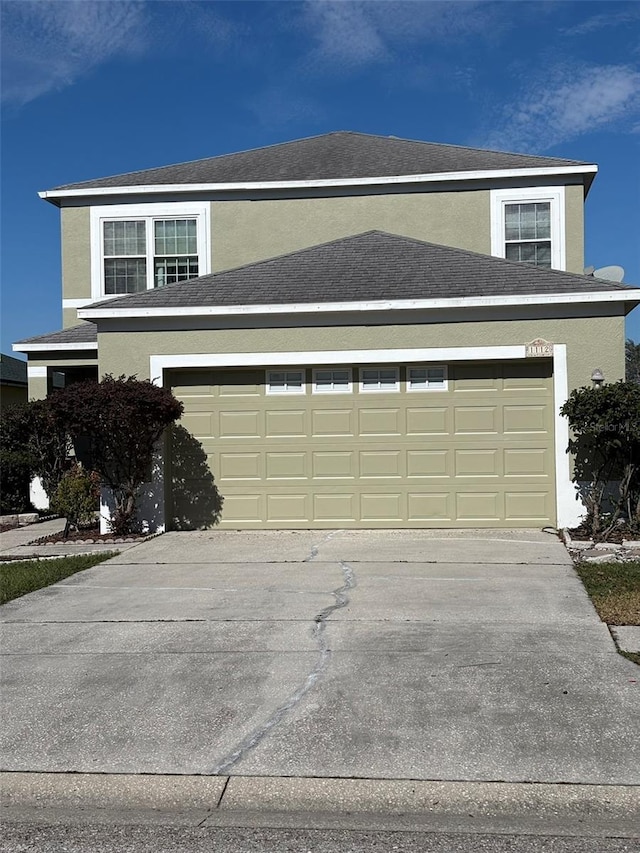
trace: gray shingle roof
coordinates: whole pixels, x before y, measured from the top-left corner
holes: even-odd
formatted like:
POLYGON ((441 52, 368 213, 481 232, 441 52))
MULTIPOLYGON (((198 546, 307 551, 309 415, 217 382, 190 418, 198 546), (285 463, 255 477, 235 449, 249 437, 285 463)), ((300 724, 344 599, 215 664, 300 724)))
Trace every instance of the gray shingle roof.
POLYGON ((175 308, 238 305, 312 303, 490 296, 582 292, 627 289, 624 285, 597 280, 590 277, 541 268, 378 231, 370 231, 230 270, 90 305, 94 309, 175 308))
POLYGON ((4 354, 0 354, 0 382, 5 385, 18 386, 27 386, 27 362, 4 354))
POLYGON ((84 322, 79 325, 69 328, 53 332, 27 338, 16 342, 18 344, 56 344, 95 343, 97 346, 97 333, 95 325, 91 323, 84 322))
POLYGON ((222 183, 362 178, 464 171, 584 165, 581 161, 531 155, 500 152, 344 131, 340 131, 236 153, 59 186, 54 189, 109 188, 163 184, 222 183))

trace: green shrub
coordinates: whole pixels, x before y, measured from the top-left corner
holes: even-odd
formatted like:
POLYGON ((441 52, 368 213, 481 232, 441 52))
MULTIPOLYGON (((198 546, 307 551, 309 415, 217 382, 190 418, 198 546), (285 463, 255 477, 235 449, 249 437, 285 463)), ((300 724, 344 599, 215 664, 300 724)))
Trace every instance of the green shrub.
POLYGON ((96 511, 99 505, 100 485, 99 476, 94 472, 87 471, 79 465, 75 464, 62 478, 51 501, 51 506, 56 513, 66 518, 65 536, 71 527, 78 529, 81 524, 87 524, 94 520, 96 511))

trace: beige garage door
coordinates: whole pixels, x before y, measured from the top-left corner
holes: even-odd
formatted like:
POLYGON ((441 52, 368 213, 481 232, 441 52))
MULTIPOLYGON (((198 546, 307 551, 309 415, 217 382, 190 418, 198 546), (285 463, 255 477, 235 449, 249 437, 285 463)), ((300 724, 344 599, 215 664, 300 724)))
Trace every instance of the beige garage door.
POLYGON ((315 369, 305 366, 268 369, 201 369, 175 371, 170 378, 173 389, 186 408, 181 424, 201 459, 196 461, 184 452, 184 436, 169 455, 169 496, 174 526, 191 526, 190 513, 204 490, 212 488, 208 466, 224 499, 221 526, 229 528, 316 528, 537 526, 555 523, 552 372, 550 360, 534 359, 518 362, 343 366, 315 369))

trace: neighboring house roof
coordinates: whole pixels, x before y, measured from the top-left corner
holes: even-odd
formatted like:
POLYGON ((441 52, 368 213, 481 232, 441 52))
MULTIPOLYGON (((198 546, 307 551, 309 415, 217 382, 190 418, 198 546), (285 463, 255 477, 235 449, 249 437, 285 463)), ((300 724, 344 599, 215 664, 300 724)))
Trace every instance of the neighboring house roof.
POLYGON ((4 354, 0 354, 0 384, 7 386, 21 387, 22 386, 26 387, 28 383, 27 376, 27 362, 4 354))
POLYGON ((22 350, 22 345, 28 345, 29 349, 40 349, 45 350, 53 346, 58 349, 94 349, 97 345, 97 331, 94 324, 84 322, 79 325, 69 328, 53 332, 30 337, 16 342, 13 347, 19 351, 27 351, 26 347, 22 350))
POLYGON ((326 303, 386 302, 390 300, 467 299, 481 298, 491 305, 492 297, 526 297, 535 294, 600 294, 610 292, 631 300, 640 294, 624 285, 581 275, 546 269, 378 231, 370 231, 236 268, 159 288, 95 303, 80 310, 82 318, 106 316, 115 309, 123 317, 129 311, 136 311, 136 317, 161 309, 168 315, 171 311, 220 306, 319 305, 326 303))
POLYGON ((502 152, 344 131, 340 131, 251 150, 59 186, 50 191, 124 187, 164 185, 296 181, 310 181, 435 174, 451 172, 587 166, 585 162, 551 157, 502 152))

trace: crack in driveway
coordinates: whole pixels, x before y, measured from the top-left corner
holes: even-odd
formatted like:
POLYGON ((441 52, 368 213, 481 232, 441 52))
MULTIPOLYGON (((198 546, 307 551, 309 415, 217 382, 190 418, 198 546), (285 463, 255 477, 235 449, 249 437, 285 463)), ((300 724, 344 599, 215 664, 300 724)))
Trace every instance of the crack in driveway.
MULTIPOLYGON (((259 727, 243 739, 232 752, 228 754, 209 772, 213 775, 223 775, 242 759, 264 739, 284 718, 289 711, 293 710, 316 684, 328 666, 331 655, 326 636, 326 624, 329 617, 338 610, 348 605, 349 601, 348 592, 356 586, 356 579, 353 569, 344 561, 339 562, 344 580, 343 585, 331 591, 336 603, 325 608, 314 617, 313 634, 317 642, 320 655, 316 665, 303 682, 275 712, 259 727)), ((310 560, 316 555, 312 552, 310 560)))

